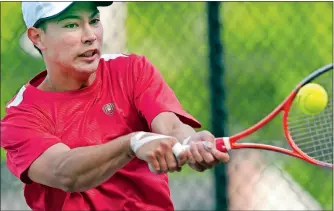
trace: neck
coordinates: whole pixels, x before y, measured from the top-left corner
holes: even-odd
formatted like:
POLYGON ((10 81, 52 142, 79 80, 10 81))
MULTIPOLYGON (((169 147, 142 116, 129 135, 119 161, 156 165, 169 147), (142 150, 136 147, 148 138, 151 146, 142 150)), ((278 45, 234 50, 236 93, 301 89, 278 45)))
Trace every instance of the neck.
POLYGON ((76 77, 72 75, 68 74, 53 74, 49 72, 48 73, 46 77, 42 83, 38 86, 38 88, 44 91, 58 92, 78 90, 86 87, 91 85, 94 81, 96 74, 94 73, 87 75, 83 75, 80 77, 76 77))

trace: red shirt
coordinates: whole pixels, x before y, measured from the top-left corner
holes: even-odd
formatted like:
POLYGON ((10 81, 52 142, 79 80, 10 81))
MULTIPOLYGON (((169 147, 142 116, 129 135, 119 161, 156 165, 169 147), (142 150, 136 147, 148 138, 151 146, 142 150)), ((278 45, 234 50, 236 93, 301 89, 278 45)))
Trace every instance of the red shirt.
POLYGON ((174 93, 168 86, 157 69, 144 57, 135 55, 109 54, 101 58, 96 74, 96 78, 92 85, 81 90, 62 92, 45 92, 35 88, 42 82, 46 75, 46 70, 34 77, 29 83, 22 87, 18 93, 7 105, 7 114, 1 122, 1 146, 7 151, 7 165, 11 172, 25 183, 24 194, 27 204, 34 210, 174 210, 170 195, 167 174, 157 175, 149 171, 147 163, 135 158, 105 182, 97 187, 87 191, 69 193, 53 188, 32 182, 27 176, 27 170, 34 160, 52 145, 61 142, 72 148, 101 144, 105 143, 120 136, 136 131, 150 131, 150 125, 153 118, 162 112, 169 111, 176 113, 183 122, 194 127, 200 127, 200 123, 183 110, 174 93))

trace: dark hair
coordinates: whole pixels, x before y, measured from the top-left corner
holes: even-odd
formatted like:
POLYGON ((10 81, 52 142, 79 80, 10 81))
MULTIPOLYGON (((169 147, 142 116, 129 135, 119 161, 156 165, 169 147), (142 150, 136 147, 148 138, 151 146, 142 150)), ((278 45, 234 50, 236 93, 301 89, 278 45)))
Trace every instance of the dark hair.
MULTIPOLYGON (((47 29, 46 25, 46 21, 42 21, 40 22, 35 26, 33 27, 41 29, 45 32, 46 32, 46 27, 47 29)), ((34 45, 34 48, 39 52, 41 56, 43 56, 41 51, 38 47, 34 45)))

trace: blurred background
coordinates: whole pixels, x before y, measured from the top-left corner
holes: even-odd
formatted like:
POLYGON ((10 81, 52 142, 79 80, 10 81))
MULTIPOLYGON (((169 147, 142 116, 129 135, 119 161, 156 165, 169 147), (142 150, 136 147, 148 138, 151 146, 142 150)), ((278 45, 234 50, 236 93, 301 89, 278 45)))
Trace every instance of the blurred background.
MULTIPOLYGON (((280 103, 301 79, 312 71, 331 62, 333 58, 333 2, 225 2, 217 3, 219 26, 210 29, 208 2, 115 2, 111 7, 101 8, 102 22, 105 28, 104 53, 134 53, 146 56, 161 72, 178 97, 185 109, 203 123, 203 129, 211 130, 221 124, 226 135, 231 135, 249 127, 264 117, 280 103), (219 121, 213 121, 212 107, 221 96, 213 90, 210 81, 210 60, 209 51, 216 47, 209 44, 209 29, 217 32, 218 39, 224 50, 219 55, 224 72, 221 80, 224 94, 222 107, 226 115, 219 121)), ((333 172, 310 165, 294 158, 272 152, 264 152, 257 150, 246 149, 233 152, 229 163, 214 170, 199 174, 186 167, 181 173, 170 174, 170 184, 172 197, 176 210, 218 210, 225 206, 230 210, 333 210, 333 172)), ((44 69, 43 61, 26 37, 26 29, 22 19, 20 2, 1 2, 1 117, 5 116, 5 103, 33 76, 44 69)), ((1 210, 28 210, 23 197, 23 188, 21 183, 9 173, 5 163, 5 152, 1 151, 1 210)), ((281 119, 278 119, 244 141, 257 141, 285 147, 285 140, 282 132, 281 119)))

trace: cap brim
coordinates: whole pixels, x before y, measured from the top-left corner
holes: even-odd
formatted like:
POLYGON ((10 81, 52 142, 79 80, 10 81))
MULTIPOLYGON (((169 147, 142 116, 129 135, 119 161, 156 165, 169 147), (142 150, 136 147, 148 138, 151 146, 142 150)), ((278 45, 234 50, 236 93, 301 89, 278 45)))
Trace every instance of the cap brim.
POLYGON ((112 1, 95 1, 95 3, 97 7, 102 6, 102 7, 109 6, 114 2, 112 1))
MULTIPOLYGON (((36 22, 33 26, 35 27, 39 25, 42 21, 45 21, 56 17, 63 13, 71 7, 75 2, 72 3, 66 8, 60 12, 51 16, 44 18, 41 19, 36 22)), ((112 1, 95 1, 94 4, 95 2, 96 7, 104 7, 109 6, 114 2, 112 1)))

